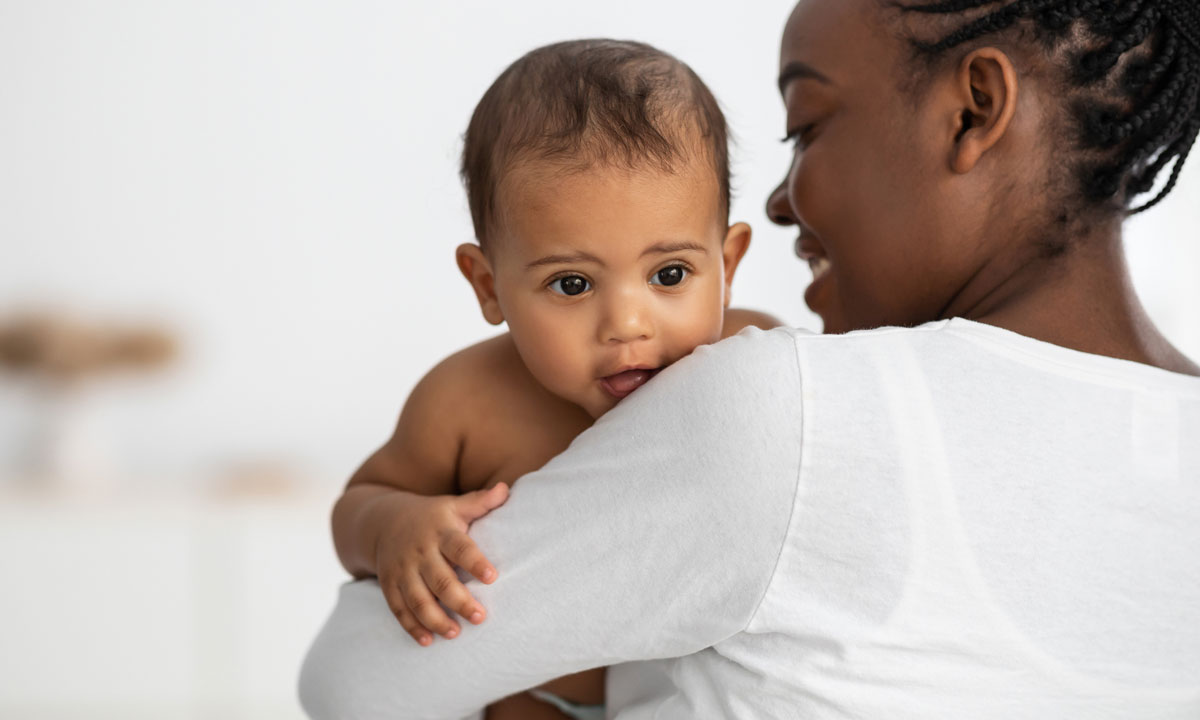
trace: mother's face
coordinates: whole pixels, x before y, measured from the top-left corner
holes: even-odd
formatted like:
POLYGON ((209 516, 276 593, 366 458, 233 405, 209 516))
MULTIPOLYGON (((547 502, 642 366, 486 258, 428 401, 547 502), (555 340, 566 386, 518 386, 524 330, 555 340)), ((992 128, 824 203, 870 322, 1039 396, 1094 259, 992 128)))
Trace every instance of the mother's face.
POLYGON ((938 318, 968 273, 970 238, 959 237, 946 142, 953 139, 950 126, 899 84, 912 57, 904 40, 884 25, 888 17, 877 0, 801 0, 786 25, 781 47, 780 83, 794 155, 786 178, 769 198, 767 213, 776 224, 798 226, 797 253, 812 266, 815 280, 805 293, 806 304, 823 319, 826 332, 834 333, 885 325, 913 325, 938 318))

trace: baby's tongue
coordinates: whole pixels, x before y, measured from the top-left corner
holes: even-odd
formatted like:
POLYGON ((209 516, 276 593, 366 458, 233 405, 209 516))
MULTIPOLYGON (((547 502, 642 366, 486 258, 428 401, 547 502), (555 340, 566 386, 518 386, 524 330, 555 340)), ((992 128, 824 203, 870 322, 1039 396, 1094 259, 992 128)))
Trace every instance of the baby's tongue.
POLYGON ((632 392, 649 380, 654 374, 652 370, 637 369, 619 373, 608 377, 607 380, 612 389, 618 393, 624 394, 632 392))

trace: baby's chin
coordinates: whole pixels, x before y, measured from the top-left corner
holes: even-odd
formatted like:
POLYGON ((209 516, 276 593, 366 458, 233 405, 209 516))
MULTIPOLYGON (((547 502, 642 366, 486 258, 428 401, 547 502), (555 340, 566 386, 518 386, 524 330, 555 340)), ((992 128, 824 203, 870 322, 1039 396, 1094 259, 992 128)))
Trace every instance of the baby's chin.
POLYGON ((619 403, 618 399, 605 396, 603 394, 598 398, 591 398, 581 401, 574 401, 578 405, 594 419, 598 419, 612 409, 619 403))

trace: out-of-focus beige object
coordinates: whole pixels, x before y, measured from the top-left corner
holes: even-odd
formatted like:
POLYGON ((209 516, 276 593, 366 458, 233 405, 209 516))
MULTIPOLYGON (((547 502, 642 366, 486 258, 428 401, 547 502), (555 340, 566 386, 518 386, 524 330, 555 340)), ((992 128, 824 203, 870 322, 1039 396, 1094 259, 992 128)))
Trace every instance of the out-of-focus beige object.
POLYGON ((299 489, 296 470, 288 463, 281 460, 266 460, 240 462, 228 465, 220 474, 212 487, 213 496, 224 501, 230 501, 267 498, 276 498, 295 494, 299 489))
POLYGON ((161 327, 89 322, 71 316, 45 312, 0 318, 0 374, 29 380, 28 437, 21 452, 24 458, 21 474, 36 489, 62 495, 102 495, 114 489, 122 470, 116 461, 103 410, 103 396, 88 391, 100 378, 121 374, 141 374, 166 366, 178 354, 174 337, 161 327))
POLYGON ((85 378, 123 370, 147 370, 165 366, 176 354, 176 344, 172 336, 162 328, 89 323, 65 316, 44 313, 17 316, 0 321, 0 367, 11 372, 36 375, 52 382, 72 383, 85 378))

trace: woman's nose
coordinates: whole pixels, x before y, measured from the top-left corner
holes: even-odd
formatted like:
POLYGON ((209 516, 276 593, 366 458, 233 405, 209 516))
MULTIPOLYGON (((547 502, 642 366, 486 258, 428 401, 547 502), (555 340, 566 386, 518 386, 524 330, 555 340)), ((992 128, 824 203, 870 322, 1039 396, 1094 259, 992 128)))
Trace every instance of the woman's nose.
POLYGON ((766 213, 771 222, 783 226, 790 226, 796 223, 788 196, 786 177, 767 198, 766 213))

